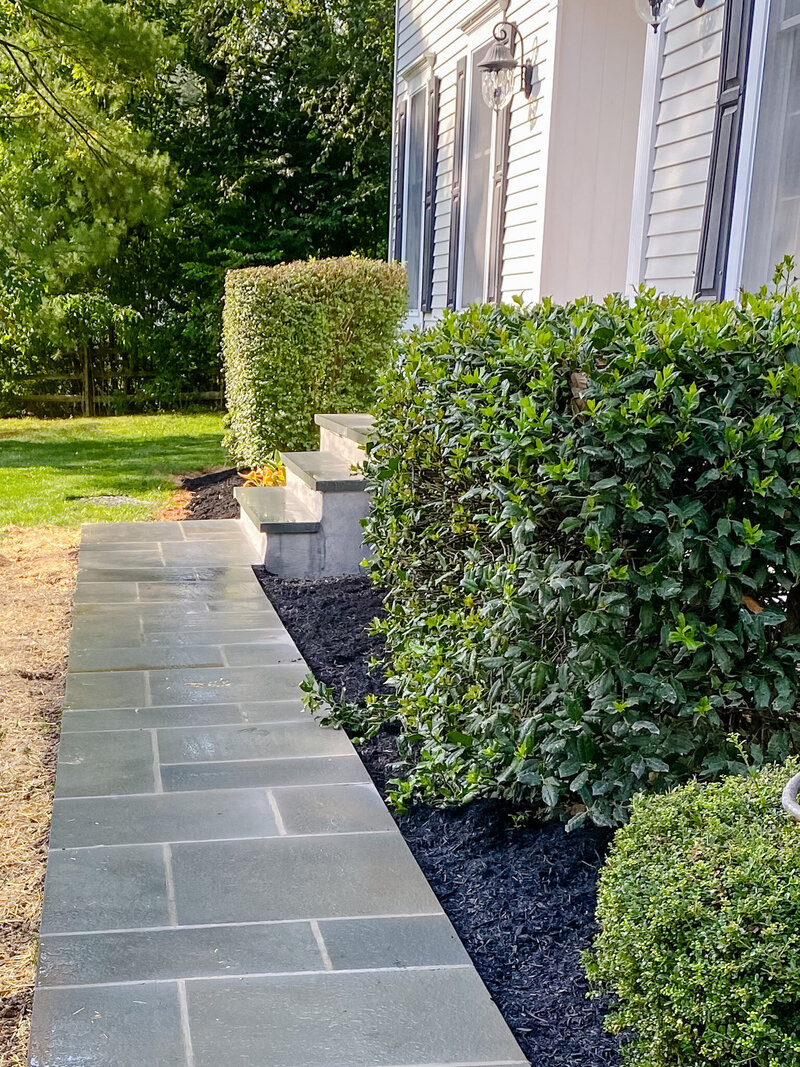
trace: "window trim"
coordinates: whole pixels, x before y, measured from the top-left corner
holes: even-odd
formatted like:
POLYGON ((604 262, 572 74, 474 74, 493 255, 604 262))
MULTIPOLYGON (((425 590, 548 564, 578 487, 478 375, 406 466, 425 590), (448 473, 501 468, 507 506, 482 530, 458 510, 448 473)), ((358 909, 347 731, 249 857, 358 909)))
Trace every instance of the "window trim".
POLYGON ((406 97, 398 101, 396 112, 396 127, 395 131, 396 145, 395 182, 394 195, 395 200, 394 207, 395 216, 394 223, 392 258, 401 263, 405 237, 406 142, 407 138, 408 100, 406 97))
POLYGON ((740 153, 743 109, 747 94, 748 69, 752 42, 752 19, 754 4, 751 0, 727 0, 725 7, 717 101, 700 245, 695 276, 695 297, 702 299, 721 299, 724 293, 728 269, 737 176, 740 153))
MULTIPOLYGON (((438 160, 438 78, 434 76, 435 55, 427 53, 403 74, 404 87, 399 95, 398 115, 402 111, 405 118, 404 141, 402 146, 398 144, 398 157, 402 157, 403 165, 402 179, 398 168, 395 194, 401 204, 402 224, 402 241, 399 253, 395 248, 395 259, 407 266, 408 260, 408 223, 410 196, 408 177, 410 154, 411 123, 410 119, 412 98, 422 92, 425 96, 423 103, 424 124, 422 138, 423 160, 423 172, 420 232, 420 268, 419 291, 416 297, 419 306, 412 308, 410 291, 408 296, 409 304, 406 320, 407 327, 422 324, 425 315, 426 277, 426 254, 428 250, 426 243, 426 203, 429 184, 429 172, 433 170, 433 225, 435 229, 436 203, 436 172, 438 160), (436 114, 437 141, 432 151, 431 140, 432 105, 431 96, 434 85, 436 86, 436 114)), ((433 263, 433 244, 432 235, 429 256, 431 271, 433 263)), ((432 292, 432 277, 429 285, 432 292)))
POLYGON ((744 100, 738 170, 734 193, 728 263, 723 294, 725 299, 737 299, 741 287, 744 270, 744 258, 755 162, 755 155, 765 67, 769 24, 773 3, 782 0, 769 0, 765 3, 755 5, 751 33, 748 84, 744 100))
POLYGON ((423 217, 422 223, 423 235, 423 243, 421 265, 421 310, 423 314, 432 312, 435 230, 436 221, 439 129, 440 85, 442 80, 431 72, 428 86, 426 119, 427 125, 423 217))
POLYGON ((454 311, 458 305, 460 282, 460 262, 464 159, 464 147, 466 120, 466 94, 467 56, 462 54, 456 62, 456 75, 454 115, 453 169, 450 192, 450 229, 448 249, 448 265, 446 307, 454 311))
MULTIPOLYGON (((471 47, 465 56, 466 66, 463 118, 463 127, 461 195, 457 279, 456 305, 460 310, 465 307, 463 296, 464 266, 467 204, 469 196, 469 160, 470 120, 472 108, 474 85, 474 70, 479 53, 491 46, 491 32, 485 24, 473 32, 482 42, 471 47)), ((492 111, 492 119, 488 168, 488 193, 486 207, 486 232, 482 302, 489 302, 490 269, 492 256, 491 246, 494 193, 495 154, 497 149, 498 114, 492 111)), ((505 202, 503 208, 503 230, 505 227, 505 202)), ((502 288, 502 262, 500 268, 500 288, 502 288)), ((509 125, 511 104, 507 107, 509 125)), ((481 105, 486 106, 481 99, 481 105)))

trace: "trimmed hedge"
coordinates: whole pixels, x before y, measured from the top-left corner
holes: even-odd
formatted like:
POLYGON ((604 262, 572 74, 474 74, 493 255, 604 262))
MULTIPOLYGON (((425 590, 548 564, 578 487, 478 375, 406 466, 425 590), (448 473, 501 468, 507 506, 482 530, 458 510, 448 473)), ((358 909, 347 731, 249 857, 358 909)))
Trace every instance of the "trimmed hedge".
POLYGON ((592 952, 585 955, 586 969, 597 992, 611 994, 616 1008, 606 1021, 611 1032, 634 1032, 622 1055, 630 1067, 727 1067, 735 1063, 755 1067, 799 1067, 800 1056, 800 827, 780 810, 780 794, 787 780, 799 768, 793 763, 783 771, 774 769, 704 787, 693 783, 666 796, 636 798, 630 824, 619 831, 600 877, 597 916, 601 928, 592 952))
POLYGON ((732 730, 753 741, 755 762, 782 760, 798 747, 800 676, 800 299, 794 291, 781 298, 763 293, 736 307, 641 294, 632 305, 619 297, 564 306, 473 308, 403 340, 399 360, 384 380, 368 467, 374 498, 367 536, 376 551, 369 571, 388 590, 386 632, 392 701, 368 708, 362 729, 397 714, 404 730, 408 776, 396 786, 395 801, 465 802, 477 796, 500 796, 546 813, 604 824, 624 823, 630 799, 641 789, 663 791, 696 775, 706 779, 742 769, 740 755, 727 739, 732 730))
POLYGON ((301 450, 315 447, 316 435, 313 418, 315 412, 371 410, 379 374, 387 365, 398 328, 407 307, 406 276, 400 265, 350 257, 235 270, 227 274, 223 323, 223 346, 229 426, 225 443, 238 463, 251 466, 264 462, 276 449, 301 450))

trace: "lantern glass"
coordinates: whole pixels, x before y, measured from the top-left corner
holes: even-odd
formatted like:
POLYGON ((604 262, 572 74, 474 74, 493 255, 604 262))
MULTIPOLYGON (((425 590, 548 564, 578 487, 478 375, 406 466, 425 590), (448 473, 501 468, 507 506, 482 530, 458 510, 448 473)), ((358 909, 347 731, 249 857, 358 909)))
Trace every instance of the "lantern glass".
POLYGON ((504 68, 497 70, 484 69, 481 72, 481 89, 484 102, 490 107, 498 112, 504 109, 509 103, 513 94, 515 74, 515 69, 504 68))
POLYGON ((634 0, 637 13, 641 19, 647 23, 655 30, 664 22, 667 17, 676 6, 677 0, 634 0))

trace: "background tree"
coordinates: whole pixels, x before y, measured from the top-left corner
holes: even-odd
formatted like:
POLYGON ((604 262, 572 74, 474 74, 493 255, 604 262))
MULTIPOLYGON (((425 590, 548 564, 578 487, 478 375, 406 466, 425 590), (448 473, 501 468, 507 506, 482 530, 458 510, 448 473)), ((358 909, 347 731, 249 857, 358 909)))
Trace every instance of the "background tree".
POLYGON ((88 293, 119 309, 127 328, 103 333, 114 315, 94 316, 103 326, 91 347, 106 359, 157 375, 152 394, 171 401, 180 387, 208 388, 217 373, 223 277, 228 267, 314 256, 385 252, 388 198, 388 130, 390 118, 393 9, 388 0, 125 0, 119 3, 0 0, 0 202, 0 341, 7 371, 50 365, 66 352, 62 317, 52 301, 88 293))

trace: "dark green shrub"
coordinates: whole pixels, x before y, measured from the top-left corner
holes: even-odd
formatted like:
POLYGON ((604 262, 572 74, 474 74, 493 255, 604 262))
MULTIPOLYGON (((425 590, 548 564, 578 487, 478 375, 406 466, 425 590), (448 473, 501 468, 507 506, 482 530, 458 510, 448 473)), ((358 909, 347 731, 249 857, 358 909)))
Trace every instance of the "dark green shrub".
POLYGON ((696 775, 707 779, 742 767, 727 738, 733 730, 755 742, 755 761, 782 760, 798 741, 798 661, 800 650, 800 297, 746 297, 742 308, 641 295, 633 305, 614 297, 601 304, 470 310, 405 339, 377 406, 378 426, 368 465, 375 498, 368 534, 376 552, 370 573, 390 589, 385 629, 394 699, 380 714, 398 713, 406 735, 410 773, 396 794, 454 803, 490 794, 601 823, 623 822, 631 796, 645 787, 661 792, 696 775))
POLYGON ((277 449, 308 449, 315 444, 315 412, 371 410, 379 374, 387 365, 398 326, 407 306, 405 272, 399 265, 351 257, 245 269, 228 272, 223 323, 223 344, 229 424, 226 443, 238 463, 250 466, 263 462, 277 449))
POLYGON ((597 916, 601 929, 591 953, 586 954, 587 971, 597 991, 611 994, 616 1007, 606 1023, 613 1032, 632 1031, 635 1038, 625 1047, 625 1062, 636 1067, 799 1067, 800 1058, 800 826, 780 811, 780 793, 795 765, 789 770, 771 770, 703 787, 694 782, 665 796, 636 798, 630 824, 619 831, 600 878, 597 916))

